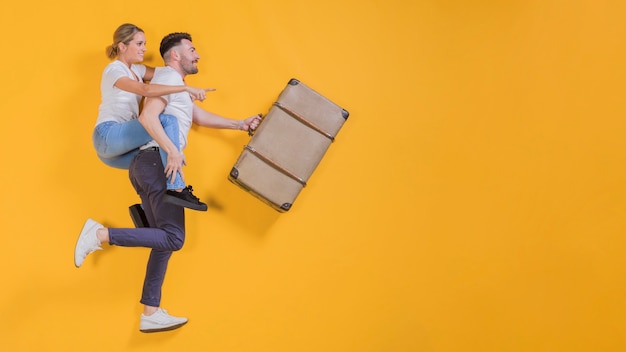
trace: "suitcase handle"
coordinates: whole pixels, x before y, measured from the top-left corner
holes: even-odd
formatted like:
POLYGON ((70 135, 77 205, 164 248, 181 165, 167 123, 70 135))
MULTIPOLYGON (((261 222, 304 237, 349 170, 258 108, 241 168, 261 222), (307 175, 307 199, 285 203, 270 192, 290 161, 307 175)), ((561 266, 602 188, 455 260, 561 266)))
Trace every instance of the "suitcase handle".
MULTIPOLYGON (((254 134, 256 129, 251 129, 253 128, 249 127, 247 133, 248 131, 248 134, 251 138, 254 134)), ((258 115, 261 119, 261 123, 264 118, 263 114, 261 113, 258 114, 258 115)), ((260 125, 260 122, 258 127, 257 125, 257 129, 260 125)))

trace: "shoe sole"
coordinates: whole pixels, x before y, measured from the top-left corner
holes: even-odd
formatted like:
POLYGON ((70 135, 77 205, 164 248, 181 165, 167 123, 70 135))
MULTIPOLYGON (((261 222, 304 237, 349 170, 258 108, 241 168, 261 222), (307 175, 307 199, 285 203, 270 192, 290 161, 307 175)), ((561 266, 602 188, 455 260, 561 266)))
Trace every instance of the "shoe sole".
POLYGON ((199 211, 207 211, 208 207, 207 205, 203 205, 191 203, 180 199, 180 198, 166 194, 164 200, 167 203, 199 211))
POLYGON ((177 329, 181 327, 187 323, 187 321, 182 323, 166 327, 154 329, 140 329, 140 332, 145 333, 151 333, 160 332, 169 331, 177 329))
MULTIPOLYGON (((93 227, 98 225, 98 223, 92 219, 88 219, 85 223, 82 229, 75 246, 75 254, 74 263, 77 269, 78 268, 82 265, 82 263, 79 265, 76 260, 76 253, 78 249, 79 244, 83 238, 85 234, 89 232, 93 227)), ((83 260, 84 262, 84 257, 83 260)))

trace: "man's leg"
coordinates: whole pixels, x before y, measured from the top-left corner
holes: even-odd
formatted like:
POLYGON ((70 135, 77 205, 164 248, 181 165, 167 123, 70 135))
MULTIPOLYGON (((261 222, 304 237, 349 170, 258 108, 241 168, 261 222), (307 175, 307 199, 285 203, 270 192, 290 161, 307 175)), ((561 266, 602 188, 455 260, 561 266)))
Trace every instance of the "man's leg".
POLYGON ((161 162, 159 152, 155 150, 147 150, 139 153, 130 165, 129 176, 132 184, 142 200, 142 206, 149 224, 154 227, 146 228, 108 228, 110 239, 109 243, 113 245, 132 247, 144 247, 161 250, 172 251, 179 250, 183 246, 185 238, 184 217, 184 208, 170 204, 163 201, 166 190, 164 168, 161 162))
POLYGON ((159 307, 161 302, 161 297, 162 289, 169 260, 173 252, 169 251, 152 250, 147 265, 142 294, 141 303, 151 307, 159 307))
MULTIPOLYGON (((185 237, 184 220, 184 208, 164 202, 164 197, 166 190, 164 170, 158 151, 145 151, 140 154, 131 165, 130 172, 130 177, 141 198, 146 217, 149 223, 169 233, 175 235, 168 238, 172 245, 182 247, 185 237)), ((166 312, 160 309, 162 287, 172 250, 152 249, 147 266, 142 295, 140 302, 146 306, 141 321, 141 331, 146 332, 164 331, 179 327, 188 321, 184 318, 177 318, 169 316, 166 312)))
MULTIPOLYGON (((138 162, 137 166, 131 165, 132 178, 137 184, 145 213, 148 222, 177 236, 170 240, 183 244, 185 237, 185 225, 184 208, 165 202, 164 197, 166 189, 164 182, 165 178, 163 169, 156 160, 158 153, 148 151, 143 153, 148 164, 158 164, 153 172, 150 167, 146 167, 144 162, 138 162)), ((151 252, 147 267, 146 277, 144 281, 144 288, 141 303, 156 307, 160 306, 161 290, 171 251, 155 248, 151 252)))
POLYGON ((175 329, 185 324, 188 319, 170 316, 165 310, 158 308, 160 304, 161 289, 171 252, 182 248, 185 239, 184 218, 184 209, 164 202, 163 197, 166 190, 164 170, 158 151, 154 150, 150 150, 139 153, 130 166, 129 175, 132 183, 142 200, 149 222, 162 228, 139 228, 129 229, 107 228, 89 218, 83 228, 76 244, 74 254, 75 266, 80 267, 88 254, 96 250, 101 249, 100 245, 107 242, 111 245, 145 247, 152 248, 156 254, 149 260, 142 297, 142 301, 146 302, 140 323, 140 331, 145 332, 154 332, 175 329))

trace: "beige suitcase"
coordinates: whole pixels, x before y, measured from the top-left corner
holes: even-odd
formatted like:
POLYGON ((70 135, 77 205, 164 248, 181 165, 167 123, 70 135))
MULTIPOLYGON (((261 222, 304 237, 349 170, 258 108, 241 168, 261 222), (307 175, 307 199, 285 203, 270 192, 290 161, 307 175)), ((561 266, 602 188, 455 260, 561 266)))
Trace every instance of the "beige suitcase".
POLYGON ((288 211, 307 182, 348 117, 349 113, 296 79, 291 79, 250 139, 230 172, 229 180, 271 206, 279 212, 288 211))

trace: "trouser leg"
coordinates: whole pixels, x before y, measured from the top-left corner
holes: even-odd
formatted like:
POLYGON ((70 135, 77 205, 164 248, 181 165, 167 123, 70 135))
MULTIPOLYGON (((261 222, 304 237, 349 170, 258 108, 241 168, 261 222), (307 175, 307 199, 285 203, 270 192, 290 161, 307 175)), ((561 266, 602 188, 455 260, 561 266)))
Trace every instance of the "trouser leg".
MULTIPOLYGON (((166 240, 175 248, 181 248, 185 238, 184 220, 184 208, 167 203, 163 199, 166 189, 164 171, 158 152, 148 151, 139 154, 131 166, 130 178, 142 199, 142 203, 149 223, 169 234, 166 240)), ((153 249, 148 261, 142 294, 141 303, 152 306, 160 306, 161 291, 172 250, 153 249)))
POLYGON ((141 298, 140 302, 145 305, 156 307, 160 307, 162 289, 169 260, 173 252, 169 251, 152 250, 148 261, 141 298))

